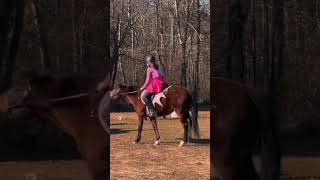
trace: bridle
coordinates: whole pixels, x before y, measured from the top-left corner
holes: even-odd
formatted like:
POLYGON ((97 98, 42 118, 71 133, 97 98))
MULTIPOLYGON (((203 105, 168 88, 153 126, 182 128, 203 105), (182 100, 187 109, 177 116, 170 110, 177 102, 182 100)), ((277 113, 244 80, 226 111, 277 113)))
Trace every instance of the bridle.
MULTIPOLYGON (((32 88, 29 82, 27 87, 28 88, 24 90, 23 96, 18 102, 13 105, 9 106, 9 109, 25 108, 30 109, 37 109, 38 112, 41 111, 46 113, 50 119, 56 120, 56 118, 51 112, 50 104, 51 105, 60 102, 66 101, 68 100, 77 99, 82 97, 86 97, 90 95, 88 92, 76 94, 68 96, 61 97, 57 98, 53 98, 46 100, 44 104, 38 104, 31 101, 29 103, 28 100, 27 100, 32 89, 32 88)), ((110 134, 109 129, 107 128, 102 124, 103 129, 108 133, 110 134)))
MULTIPOLYGON (((62 102, 68 100, 76 99, 79 98, 89 96, 89 93, 80 93, 78 94, 67 96, 56 98, 52 98, 47 100, 47 105, 51 105, 55 103, 62 102)), ((27 106, 24 102, 28 97, 29 94, 32 89, 32 88, 29 82, 26 90, 24 90, 23 96, 18 102, 13 105, 9 106, 9 108, 17 108, 27 106)), ((30 105, 29 106, 30 108, 30 105)))

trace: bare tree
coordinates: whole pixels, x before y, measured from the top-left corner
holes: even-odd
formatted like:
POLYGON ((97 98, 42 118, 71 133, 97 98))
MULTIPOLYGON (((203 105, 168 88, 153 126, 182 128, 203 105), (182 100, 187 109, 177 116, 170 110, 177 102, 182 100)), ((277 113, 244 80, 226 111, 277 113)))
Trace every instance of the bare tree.
POLYGON ((12 77, 19 45, 20 35, 22 31, 23 20, 24 14, 24 0, 7 0, 5 1, 1 1, 0 7, 2 7, 0 22, 1 25, 0 38, 0 85, 1 83, 0 90, 0 94, 6 91, 11 87, 12 81, 12 77))

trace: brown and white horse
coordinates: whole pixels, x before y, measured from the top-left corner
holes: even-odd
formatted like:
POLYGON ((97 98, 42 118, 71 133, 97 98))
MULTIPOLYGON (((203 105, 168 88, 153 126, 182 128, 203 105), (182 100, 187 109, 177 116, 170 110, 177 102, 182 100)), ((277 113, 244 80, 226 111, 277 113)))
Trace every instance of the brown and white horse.
MULTIPOLYGON (((179 86, 171 86, 166 89, 164 93, 165 98, 159 98, 160 103, 161 101, 162 106, 158 104, 155 105, 157 112, 158 116, 165 116, 171 114, 174 110, 179 118, 183 128, 184 132, 183 139, 180 143, 180 147, 190 140, 191 136, 199 139, 199 129, 197 117, 194 115, 190 115, 191 108, 193 108, 192 98, 190 94, 186 89, 179 86)), ((130 86, 120 85, 115 89, 110 92, 110 95, 113 100, 121 98, 134 107, 134 109, 138 116, 138 133, 136 139, 133 143, 139 143, 141 139, 141 135, 143 127, 144 120, 146 117, 146 107, 142 102, 140 97, 141 95, 141 91, 138 91, 137 88, 130 86)), ((157 125, 156 118, 151 118, 151 122, 156 136, 155 146, 160 144, 160 137, 157 125)))

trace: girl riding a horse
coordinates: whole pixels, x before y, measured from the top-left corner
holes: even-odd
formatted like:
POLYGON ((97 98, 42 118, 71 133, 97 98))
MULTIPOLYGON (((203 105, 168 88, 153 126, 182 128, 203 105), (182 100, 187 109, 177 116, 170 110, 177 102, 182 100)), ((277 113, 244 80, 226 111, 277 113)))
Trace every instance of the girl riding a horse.
POLYGON ((157 116, 157 113, 151 99, 152 95, 159 93, 162 89, 164 82, 163 74, 159 71, 159 67, 155 60, 155 56, 151 55, 146 58, 147 68, 147 74, 146 79, 144 85, 139 89, 142 91, 141 95, 141 99, 144 104, 145 104, 149 111, 149 118, 153 118, 157 116))

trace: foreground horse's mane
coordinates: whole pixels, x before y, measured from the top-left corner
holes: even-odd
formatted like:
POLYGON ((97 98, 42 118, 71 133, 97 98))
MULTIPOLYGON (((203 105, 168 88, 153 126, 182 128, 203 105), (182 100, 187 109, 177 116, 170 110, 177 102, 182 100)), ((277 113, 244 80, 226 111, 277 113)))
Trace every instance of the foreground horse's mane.
POLYGON ((34 79, 45 79, 49 80, 66 79, 93 79, 102 80, 105 78, 105 74, 77 74, 71 73, 65 74, 67 73, 59 74, 54 74, 46 72, 38 72, 34 70, 30 70, 30 71, 23 72, 23 76, 27 79, 31 80, 34 79))
MULTIPOLYGON (((216 81, 224 82, 235 85, 239 87, 245 88, 249 88, 247 86, 237 81, 234 81, 234 80, 221 77, 213 77, 213 82, 216 81)), ((214 87, 214 82, 213 85, 214 87)))

